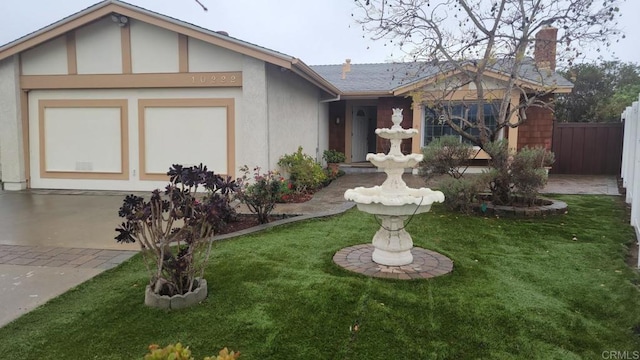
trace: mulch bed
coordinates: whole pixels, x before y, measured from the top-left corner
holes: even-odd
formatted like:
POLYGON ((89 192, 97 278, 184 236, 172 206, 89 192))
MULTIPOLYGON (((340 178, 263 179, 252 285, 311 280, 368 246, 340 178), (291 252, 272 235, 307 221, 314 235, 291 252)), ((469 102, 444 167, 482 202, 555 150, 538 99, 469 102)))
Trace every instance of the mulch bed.
POLYGON ((313 197, 313 193, 297 193, 293 194, 287 194, 282 196, 281 201, 278 202, 280 203, 300 203, 308 201, 313 197))

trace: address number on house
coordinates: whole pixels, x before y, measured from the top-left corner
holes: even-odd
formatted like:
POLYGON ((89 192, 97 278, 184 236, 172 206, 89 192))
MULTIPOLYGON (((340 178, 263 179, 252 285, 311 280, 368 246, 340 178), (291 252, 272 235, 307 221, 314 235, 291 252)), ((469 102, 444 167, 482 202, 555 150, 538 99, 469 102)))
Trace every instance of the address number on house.
POLYGON ((206 73, 190 74, 189 79, 191 84, 197 86, 242 86, 242 76, 241 72, 234 72, 232 73, 206 73))

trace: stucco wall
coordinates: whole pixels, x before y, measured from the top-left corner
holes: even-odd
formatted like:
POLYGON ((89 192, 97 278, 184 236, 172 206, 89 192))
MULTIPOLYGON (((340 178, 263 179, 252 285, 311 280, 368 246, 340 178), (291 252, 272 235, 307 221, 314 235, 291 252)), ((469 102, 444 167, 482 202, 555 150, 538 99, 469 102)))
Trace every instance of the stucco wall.
POLYGON ((325 164, 322 156, 325 150, 329 149, 329 122, 331 121, 329 115, 329 103, 319 103, 319 115, 318 119, 319 123, 318 144, 318 149, 319 158, 316 160, 321 161, 325 164))
POLYGON ((267 109, 267 81, 264 62, 254 58, 243 56, 242 66, 243 76, 243 81, 242 96, 239 107, 242 112, 236 118, 237 168, 246 165, 251 168, 258 166, 264 169, 269 169, 268 144, 267 109))
POLYGON ((189 71, 194 72, 241 71, 243 64, 243 55, 193 38, 188 38, 188 53, 189 71))
POLYGON ((66 40, 63 35, 42 44, 21 54, 22 64, 22 73, 25 75, 59 75, 68 73, 66 40))
POLYGON ((129 25, 131 30, 131 45, 132 67, 133 73, 159 73, 178 72, 179 63, 178 48, 178 34, 140 21, 131 20, 129 25))
POLYGON ((18 55, 0 61, 0 162, 3 185, 6 190, 17 190, 24 189, 26 185, 24 166, 23 134, 22 129, 19 82, 19 72, 18 55))
MULTIPOLYGON (((167 73, 188 72, 242 71, 242 87, 197 88, 91 89, 91 85, 75 90, 31 90, 28 99, 29 125, 28 161, 32 188, 141 190, 163 186, 164 181, 140 179, 140 150, 138 101, 153 99, 232 99, 234 103, 234 158, 227 164, 233 164, 232 175, 239 175, 238 169, 244 165, 265 169, 277 169, 277 161, 283 154, 295 152, 302 145, 305 152, 319 161, 329 142, 329 103, 320 103, 321 90, 290 70, 195 39, 187 39, 187 47, 176 33, 131 18, 126 28, 119 28, 108 17, 74 30, 74 34, 61 36, 21 54, 24 75, 66 75, 69 71, 81 74, 120 74, 131 65, 133 74, 167 73), (87 138, 107 135, 84 123, 85 115, 93 112, 104 119, 99 124, 113 133, 101 143, 101 148, 86 154, 90 160, 80 158, 78 148, 86 147, 91 141, 77 142, 73 151, 63 148, 64 139, 77 128, 85 127, 87 138), (128 120, 128 163, 118 157, 116 145, 108 145, 119 141, 119 118, 111 113, 120 111, 111 107, 70 105, 58 106, 57 99, 73 102, 115 100, 122 101, 128 120), (127 168, 129 178, 98 178, 98 167, 107 173, 122 173, 121 168, 127 168), (42 166, 40 148, 49 149, 50 159, 42 166), (131 64, 128 63, 127 49, 121 46, 130 35, 131 64), (69 117, 79 126, 60 125, 69 117), (44 140, 57 141, 57 145, 40 145, 44 140), (100 156, 103 150, 113 153, 108 158, 100 156), (49 107, 38 105, 42 101, 52 101, 49 107), (41 128, 45 129, 43 139, 39 136, 41 128), (75 58, 67 59, 73 53, 75 58)), ((20 93, 18 86, 18 65, 12 59, 2 62, 0 104, 2 111, 0 141, 0 161, 4 179, 24 183, 26 161, 24 161, 20 93)), ((163 136, 172 137, 171 130, 178 129, 197 137, 205 137, 213 130, 199 131, 189 124, 193 117, 181 119, 174 114, 176 126, 163 125, 163 136)), ((216 137, 208 136, 209 142, 216 137)))
POLYGON ((121 35, 121 28, 115 24, 110 18, 106 18, 78 29, 75 34, 77 69, 78 74, 107 74, 122 73, 122 58, 121 35))
MULTIPOLYGON (((269 162, 271 167, 275 167, 279 158, 283 155, 295 152, 299 146, 303 146, 303 152, 321 161, 322 154, 320 151, 319 136, 320 127, 319 120, 320 113, 319 106, 320 93, 318 89, 289 70, 282 70, 278 67, 271 65, 267 65, 267 80, 269 143, 269 162)), ((322 126, 327 126, 325 121, 322 126)), ((329 144, 325 143, 324 148, 329 144)))

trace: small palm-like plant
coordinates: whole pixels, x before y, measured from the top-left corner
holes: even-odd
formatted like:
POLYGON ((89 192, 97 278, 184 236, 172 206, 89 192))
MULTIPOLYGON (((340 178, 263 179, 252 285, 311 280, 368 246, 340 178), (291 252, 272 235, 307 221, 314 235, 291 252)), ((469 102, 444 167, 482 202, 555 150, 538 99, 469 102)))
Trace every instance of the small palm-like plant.
POLYGON ((143 257, 150 274, 150 286, 155 294, 172 296, 186 293, 198 287, 197 278, 202 278, 209 256, 211 245, 210 238, 224 223, 234 211, 230 204, 230 194, 238 189, 236 183, 229 178, 224 179, 201 164, 199 166, 185 167, 173 164, 168 173, 170 180, 164 191, 154 190, 149 199, 134 195, 126 196, 117 214, 126 220, 116 230, 119 234, 114 238, 120 243, 131 243, 136 241, 140 244, 143 257), (204 196, 195 196, 199 187, 208 191, 204 196))

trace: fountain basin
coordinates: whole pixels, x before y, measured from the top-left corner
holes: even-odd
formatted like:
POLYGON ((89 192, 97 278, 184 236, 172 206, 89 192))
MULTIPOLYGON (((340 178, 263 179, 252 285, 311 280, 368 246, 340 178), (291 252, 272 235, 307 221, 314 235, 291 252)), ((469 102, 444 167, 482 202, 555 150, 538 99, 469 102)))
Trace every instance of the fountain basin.
POLYGON ((427 205, 422 205, 408 204, 396 206, 385 206, 378 203, 365 204, 357 203, 357 207, 360 211, 375 215, 398 216, 408 216, 408 215, 424 213, 429 211, 431 207, 431 204, 427 205))
POLYGON ((379 136, 386 139, 408 139, 418 134, 418 129, 403 129, 399 127, 397 128, 385 128, 375 129, 375 133, 379 136))
POLYGON ((375 186, 373 187, 359 187, 347 190, 344 195, 345 199, 356 203, 359 210, 376 215, 403 216, 428 212, 434 202, 444 202, 444 196, 442 192, 424 188, 415 189, 409 188, 399 189, 395 191, 384 190, 382 186, 375 186))
POLYGON ((382 153, 374 154, 370 153, 366 155, 366 160, 370 162, 379 168, 384 169, 404 169, 408 167, 413 167, 419 163, 423 160, 423 154, 397 155, 389 155, 382 153))

